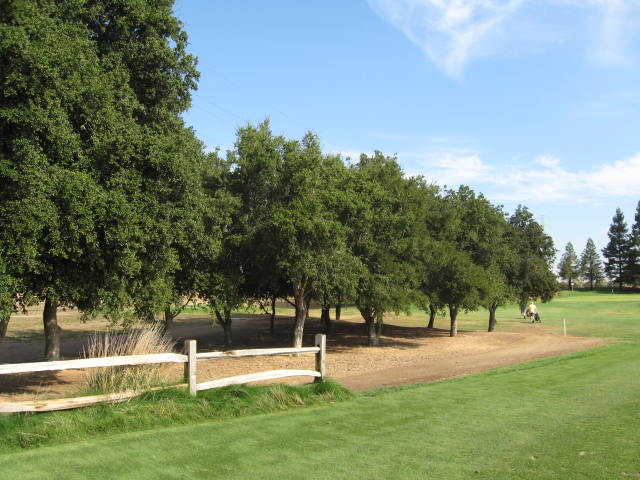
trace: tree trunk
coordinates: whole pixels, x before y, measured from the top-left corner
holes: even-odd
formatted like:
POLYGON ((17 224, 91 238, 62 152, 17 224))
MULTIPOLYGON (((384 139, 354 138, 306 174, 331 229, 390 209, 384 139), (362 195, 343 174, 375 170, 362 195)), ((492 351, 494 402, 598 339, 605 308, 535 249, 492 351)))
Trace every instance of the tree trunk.
POLYGON ((226 309, 225 309, 222 314, 219 310, 215 309, 215 313, 218 323, 222 326, 224 335, 225 346, 229 348, 232 344, 232 324, 231 311, 226 309))
POLYGON ((272 296, 271 303, 270 326, 270 334, 272 335, 274 334, 275 326, 276 306, 276 298, 272 296))
POLYGON ((496 313, 497 307, 493 305, 489 307, 489 317, 488 332, 494 332, 497 321, 496 318, 496 313))
POLYGON ((321 314, 321 321, 327 334, 331 333, 331 328, 330 307, 327 305, 322 307, 321 314))
POLYGON ((429 308, 429 319, 427 327, 428 329, 432 329, 434 328, 434 324, 437 313, 437 309, 434 307, 430 305, 429 308))
POLYGON ((380 336, 381 336, 383 332, 384 322, 384 318, 383 314, 378 313, 377 315, 376 313, 376 339, 378 344, 379 342, 380 336))
POLYGON ((376 334, 376 323, 374 317, 370 316, 369 318, 365 318, 366 330, 367 330, 368 344, 370 346, 378 346, 379 340, 376 334))
POLYGON ((231 319, 229 318, 223 325, 225 344, 226 347, 230 347, 232 344, 232 334, 231 323, 231 319))
POLYGON ((335 307, 335 321, 338 322, 340 321, 341 317, 341 304, 339 303, 337 303, 335 307))
POLYGON ((594 282, 593 278, 590 278, 590 290, 593 291, 594 287, 594 282))
POLYGON ((61 338, 60 328, 57 322, 57 302, 49 297, 46 297, 43 312, 43 318, 45 341, 45 359, 49 361, 60 360, 60 336, 61 338))
POLYGON ((569 290, 572 291, 573 291, 573 285, 572 278, 570 275, 568 278, 568 282, 569 290))
POLYGON ((167 335, 172 327, 173 325, 173 321, 175 317, 176 316, 172 314, 171 309, 167 307, 164 311, 164 316, 162 328, 162 335, 167 335))
POLYGON ((453 337, 457 335, 457 321, 458 307, 450 306, 449 305, 450 321, 450 337, 453 337))
POLYGON ((11 314, 9 313, 8 313, 0 317, 0 341, 4 339, 6 335, 11 314))
POLYGON ((295 313, 295 322, 293 334, 293 348, 301 348, 302 346, 303 337, 305 321, 308 315, 308 302, 305 296, 304 290, 297 285, 294 289, 295 313))
POLYGON ((526 306, 526 301, 519 300, 519 307, 521 316, 524 318, 525 314, 526 306))

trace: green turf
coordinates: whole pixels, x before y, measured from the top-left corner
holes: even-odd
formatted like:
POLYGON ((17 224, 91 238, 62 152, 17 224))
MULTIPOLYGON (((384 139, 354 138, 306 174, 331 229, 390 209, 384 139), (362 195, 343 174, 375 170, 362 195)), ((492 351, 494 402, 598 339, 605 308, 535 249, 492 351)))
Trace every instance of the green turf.
MULTIPOLYGON (((603 289, 594 291, 562 291, 549 303, 537 303, 543 321, 542 328, 552 333, 562 333, 562 318, 566 320, 567 334, 579 336, 594 336, 612 338, 640 340, 640 293, 618 293, 612 294, 610 290, 603 289)), ((513 304, 497 310, 498 330, 512 331, 517 327, 528 324, 520 315, 517 305, 513 304)), ((460 330, 487 330, 488 312, 483 309, 470 312, 461 312, 458 320, 460 330)), ((409 314, 402 312, 397 315, 390 313, 387 319, 389 323, 408 326, 425 326, 427 319, 426 314, 414 307, 409 314)), ((360 321, 360 313, 354 307, 344 307, 342 313, 343 317, 360 321)), ((436 328, 448 328, 449 322, 446 312, 441 312, 436 321, 436 328)), ((292 309, 284 307, 278 309, 278 315, 293 315, 292 309)), ((320 314, 319 309, 311 309, 312 321, 318 321, 320 314)))
MULTIPOLYGON (((623 339, 608 346, 576 354, 530 362, 449 381, 370 392, 327 406, 328 398, 315 399, 312 391, 301 404, 262 399, 266 390, 247 389, 248 394, 210 392, 195 401, 174 393, 163 401, 159 396, 123 406, 111 406, 45 415, 15 417, 0 426, 0 478, 33 479, 151 478, 296 479, 593 479, 640 478, 640 294, 564 292, 552 302, 541 306, 545 329, 559 331, 562 318, 566 318, 570 334, 611 337, 623 339), (286 412, 237 417, 244 414, 282 410, 286 412), (291 409, 295 405, 323 405, 291 409)), ((499 311, 499 328, 509 330, 523 325, 514 306, 499 311)), ((462 316, 462 329, 485 329, 486 312, 472 312, 462 316)), ((423 314, 401 315, 396 322, 407 325, 422 325, 423 314)), ((337 392, 335 401, 347 396, 337 392)))
POLYGON ((328 381, 300 386, 277 385, 271 386, 234 386, 200 392, 196 398, 192 397, 184 390, 169 389, 147 393, 140 397, 124 403, 110 405, 106 404, 74 410, 37 414, 0 415, 0 454, 18 450, 88 439, 118 433, 215 420, 219 421, 233 417, 287 410, 298 407, 332 403, 353 397, 351 392, 334 382, 328 381))
MULTIPOLYGON (((567 334, 579 336, 593 336, 624 339, 640 340, 640 293, 611 294, 610 290, 592 291, 563 291, 549 303, 537 303, 542 319, 542 328, 552 333, 562 333, 562 318, 566 320, 567 334)), ((498 330, 509 331, 528 323, 521 318, 517 305, 511 305, 497 310, 498 330)), ((488 314, 485 309, 473 312, 465 312, 459 315, 459 330, 487 330, 488 314)), ((415 309, 410 315, 402 314, 390 322, 410 326, 421 326, 425 324, 425 314, 415 309)), ((448 318, 439 315, 435 327, 448 328, 448 318)))
POLYGON ((640 470, 640 381, 640 346, 636 343, 623 343, 577 354, 532 362, 455 380, 372 393, 327 407, 315 407, 273 414, 117 435, 108 438, 29 450, 0 456, 1 478, 40 479, 161 479, 186 478, 263 479, 471 479, 596 479, 635 478, 640 470))

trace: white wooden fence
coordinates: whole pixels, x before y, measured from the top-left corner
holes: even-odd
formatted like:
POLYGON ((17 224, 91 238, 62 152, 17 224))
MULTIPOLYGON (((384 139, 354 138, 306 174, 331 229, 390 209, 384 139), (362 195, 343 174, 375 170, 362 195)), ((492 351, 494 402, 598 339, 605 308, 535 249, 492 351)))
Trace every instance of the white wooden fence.
MULTIPOLYGON (((186 354, 168 353, 94 358, 56 361, 13 364, 0 364, 0 375, 76 369, 167 363, 184 363, 184 379, 191 395, 196 396, 198 391, 238 384, 297 376, 307 376, 314 377, 314 381, 320 381, 326 377, 326 336, 318 333, 315 337, 315 347, 254 349, 225 351, 197 352, 197 344, 195 340, 188 340, 185 344, 186 354), (232 358, 258 356, 304 354, 315 353, 315 370, 274 370, 235 376, 197 383, 198 362, 226 358, 232 358)), ((125 401, 144 392, 123 392, 123 393, 62 399, 25 402, 0 402, 0 413, 33 412, 68 409, 99 403, 125 401)))

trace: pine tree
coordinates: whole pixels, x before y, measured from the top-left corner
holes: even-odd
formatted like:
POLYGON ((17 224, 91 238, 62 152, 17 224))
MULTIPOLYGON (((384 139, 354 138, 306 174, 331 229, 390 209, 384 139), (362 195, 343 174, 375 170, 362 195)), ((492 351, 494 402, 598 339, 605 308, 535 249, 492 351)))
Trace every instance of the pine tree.
POLYGON ((589 283, 590 291, 604 280, 604 273, 601 259, 598 253, 595 245, 592 239, 589 238, 580 259, 580 276, 589 283))
POLYGON ((565 252, 561 258, 558 268, 559 268, 559 274, 562 279, 567 281, 569 290, 573 290, 573 279, 579 275, 579 270, 578 259, 571 241, 565 246, 565 252))
POLYGON ((608 232, 609 242, 603 251, 605 259, 605 271, 608 277, 622 289, 623 285, 627 279, 627 275, 630 245, 627 227, 623 214, 620 208, 617 209, 608 232))
POLYGON ((629 256, 627 268, 627 275, 629 282, 636 286, 640 283, 640 202, 639 200, 634 219, 635 221, 632 227, 629 239, 629 256))

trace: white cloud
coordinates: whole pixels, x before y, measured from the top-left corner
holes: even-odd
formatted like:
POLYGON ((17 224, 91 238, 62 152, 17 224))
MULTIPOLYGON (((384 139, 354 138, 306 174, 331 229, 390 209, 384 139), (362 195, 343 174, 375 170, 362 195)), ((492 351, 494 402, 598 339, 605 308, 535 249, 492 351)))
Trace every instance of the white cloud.
POLYGON ((466 151, 456 152, 432 152, 421 154, 400 154, 399 157, 410 174, 421 174, 431 181, 443 186, 454 187, 461 184, 468 184, 474 186, 494 200, 514 202, 531 200, 541 202, 574 202, 583 203, 598 202, 607 197, 640 195, 640 153, 625 159, 601 165, 591 170, 584 171, 568 169, 562 166, 559 159, 550 155, 543 155, 536 158, 531 162, 497 166, 488 164, 482 160, 480 154, 466 151))
POLYGON ((628 159, 617 161, 612 164, 606 164, 599 167, 595 171, 588 175, 587 183, 602 194, 617 195, 623 196, 628 195, 636 195, 640 194, 640 152, 628 159))
POLYGON ((533 161, 536 163, 541 166, 551 168, 559 166, 560 162, 561 161, 557 158, 551 155, 543 155, 538 157, 533 161))
POLYGON ((612 66, 626 66, 629 62, 629 52, 631 37, 637 18, 634 19, 635 11, 630 0, 600 0, 599 3, 604 11, 599 37, 594 52, 594 59, 599 63, 612 66))
POLYGON ((427 170, 426 178, 435 183, 446 185, 453 185, 483 182, 487 181, 490 168, 480 159, 480 154, 462 151, 457 152, 443 152, 427 154, 424 158, 425 164, 440 174, 438 176, 434 176, 427 170))
POLYGON ((625 65, 629 63, 630 45, 632 37, 640 23, 640 0, 367 0, 372 9, 402 32, 408 39, 422 49, 427 57, 452 77, 459 77, 470 60, 499 53, 527 53, 519 50, 530 50, 532 46, 558 42, 558 36, 549 25, 549 18, 558 23, 556 30, 563 30, 567 33, 560 37, 575 38, 575 29, 586 28, 585 34, 593 38, 593 45, 587 53, 597 63, 610 66, 625 65), (579 13, 592 15, 597 18, 598 30, 597 34, 590 33, 588 24, 576 21, 579 13), (549 10, 558 8, 558 15, 550 15, 549 10))

